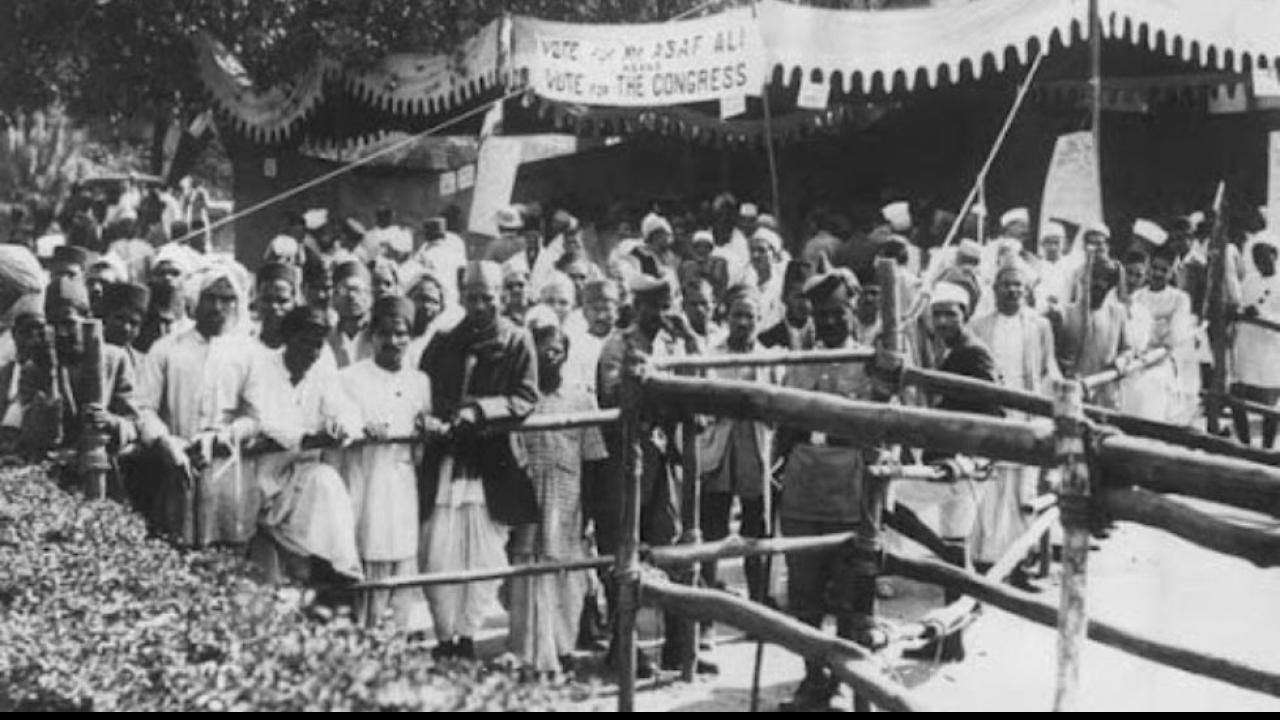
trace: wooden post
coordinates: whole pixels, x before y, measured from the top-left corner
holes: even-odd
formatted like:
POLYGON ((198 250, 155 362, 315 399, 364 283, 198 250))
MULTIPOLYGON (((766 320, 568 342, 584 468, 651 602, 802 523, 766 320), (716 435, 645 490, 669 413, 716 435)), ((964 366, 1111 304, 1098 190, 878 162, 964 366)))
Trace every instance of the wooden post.
MULTIPOLYGON (((685 529, 684 538, 686 543, 697 544, 702 543, 702 532, 700 524, 701 512, 701 470, 697 438, 697 423, 693 417, 683 422, 681 435, 682 443, 682 458, 683 521, 685 529)), ((684 628, 686 635, 681 671, 682 681, 691 682, 695 679, 699 642, 699 622, 689 621, 684 628)), ((689 569, 689 584, 695 588, 700 581, 701 563, 694 563, 689 569)))
POLYGON ((637 649, 637 632, 636 623, 639 604, 639 584, 640 566, 639 559, 642 462, 642 449, 640 444, 642 391, 637 368, 633 366, 634 359, 628 358, 624 367, 621 389, 621 418, 624 483, 624 498, 621 542, 616 554, 617 564, 615 568, 618 604, 616 620, 618 641, 616 658, 619 677, 618 712, 635 712, 637 649))
POLYGON ((1221 399, 1227 392, 1226 364, 1228 347, 1227 306, 1227 274, 1226 251, 1227 239, 1223 219, 1224 205, 1222 201, 1224 186, 1220 183, 1214 205, 1216 213, 1210 248, 1205 312, 1208 325, 1207 331, 1212 357, 1212 363, 1209 392, 1205 400, 1206 428, 1210 434, 1217 435, 1220 431, 1221 399))
POLYGON ((1058 672, 1054 703, 1054 711, 1073 711, 1078 710, 1080 662, 1088 624, 1086 610, 1086 577, 1089 546, 1088 507, 1090 499, 1090 478, 1084 455, 1083 420, 1083 387, 1076 381, 1060 380, 1055 383, 1056 454, 1062 473, 1059 501, 1064 532, 1062 559, 1063 570, 1059 622, 1058 672))
MULTIPOLYGON (((107 495, 107 479, 111 466, 107 451, 108 437, 95 429, 88 427, 82 414, 80 420, 82 427, 78 451, 78 464, 84 491, 88 499, 105 499, 107 495)), ((84 347, 80 369, 84 397, 80 398, 81 408, 88 403, 100 403, 105 407, 108 403, 102 381, 103 374, 102 363, 103 334, 101 320, 93 319, 82 322, 81 329, 84 347)))
MULTIPOLYGON (((881 526, 889 480, 868 472, 863 475, 863 518, 856 531, 854 544, 858 551, 855 569, 859 579, 856 587, 862 592, 855 599, 858 625, 863 628, 873 627, 876 613, 876 580, 882 572, 883 535, 881 526)), ((877 364, 880 369, 895 367, 901 362, 897 356, 901 351, 899 327, 899 292, 897 280, 897 263, 893 259, 879 258, 875 265, 880 294, 880 310, 881 332, 878 341, 878 350, 883 356, 877 364)), ((854 695, 854 711, 859 712, 872 712, 871 702, 863 693, 854 695)), ((878 398, 887 402, 889 397, 878 398)))

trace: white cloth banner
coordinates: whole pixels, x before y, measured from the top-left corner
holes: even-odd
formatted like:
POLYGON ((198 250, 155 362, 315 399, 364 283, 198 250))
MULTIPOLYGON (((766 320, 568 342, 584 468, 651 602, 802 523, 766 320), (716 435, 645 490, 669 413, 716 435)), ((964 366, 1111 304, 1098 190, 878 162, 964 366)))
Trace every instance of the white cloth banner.
POLYGON ((517 26, 516 66, 528 69, 530 84, 539 95, 556 101, 607 106, 656 106, 715 100, 732 95, 758 94, 764 82, 765 53, 758 22, 748 7, 693 20, 652 24, 584 25, 553 22, 520 17, 513 19, 517 26))
POLYGON ((1040 218, 1042 223, 1051 220, 1063 220, 1083 226, 1102 221, 1102 203, 1096 154, 1094 150, 1092 134, 1089 130, 1060 136, 1057 140, 1045 183, 1040 218))
POLYGON ((497 236, 496 217, 499 210, 510 205, 516 178, 523 155, 524 143, 520 137, 491 136, 481 143, 478 156, 471 210, 469 216, 468 231, 493 236, 497 236))

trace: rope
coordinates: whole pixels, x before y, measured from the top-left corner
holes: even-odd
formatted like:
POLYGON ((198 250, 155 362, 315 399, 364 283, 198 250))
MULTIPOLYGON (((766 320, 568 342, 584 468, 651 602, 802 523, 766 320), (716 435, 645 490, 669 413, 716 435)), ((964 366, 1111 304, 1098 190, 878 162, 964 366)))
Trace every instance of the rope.
POLYGON ((941 247, 948 247, 953 243, 978 193, 985 182, 985 178, 993 163, 1032 84, 1044 55, 1041 48, 1037 48, 1036 55, 1027 74, 1019 88, 1013 104, 975 180, 966 198, 941 247))

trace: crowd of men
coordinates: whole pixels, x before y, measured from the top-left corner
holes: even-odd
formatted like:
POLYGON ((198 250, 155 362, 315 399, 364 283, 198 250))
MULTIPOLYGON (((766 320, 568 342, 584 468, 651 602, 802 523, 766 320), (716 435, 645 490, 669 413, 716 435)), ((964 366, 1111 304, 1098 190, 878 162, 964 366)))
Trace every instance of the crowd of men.
MULTIPOLYGON (((137 508, 154 532, 183 545, 239 547, 271 577, 309 583, 325 590, 320 602, 349 603, 365 623, 392 621, 410 633, 433 627, 439 656, 473 657, 475 637, 500 591, 498 581, 348 594, 344 585, 423 572, 485 569, 614 553, 621 537, 622 449, 617 427, 510 433, 511 423, 535 413, 564 413, 618 406, 623 372, 634 356, 752 353, 762 348, 847 348, 879 342, 880 290, 872 262, 885 257, 897 261, 904 345, 911 363, 1039 393, 1060 376, 1081 377, 1131 362, 1147 349, 1168 348, 1171 359, 1093 398, 1097 402, 1165 423, 1197 423, 1202 373, 1209 359, 1203 329, 1211 216, 1134 222, 1124 248, 1105 225, 1038 224, 1020 207, 1002 213, 988 242, 979 243, 982 210, 962 222, 961 240, 931 248, 909 202, 894 202, 856 230, 838 212, 814 212, 801 230, 789 231, 755 204, 721 195, 687 213, 655 206, 632 223, 586 225, 568 212, 513 206, 497 214, 498 238, 473 249, 456 233, 458 217, 432 218, 417 232, 380 209, 370 227, 321 209, 290 215, 253 274, 228 257, 207 253, 185 223, 143 222, 126 206, 94 234, 78 209, 41 229, 35 253, 20 243, 0 244, 0 301, 7 327, 0 346, 0 435, 5 451, 37 455, 77 445, 87 433, 106 441, 114 459, 112 494, 137 508), (106 346, 92 358, 81 327, 100 319, 106 346)), ((872 520, 860 489, 866 468, 886 458, 858 440, 750 421, 710 417, 698 435, 703 494, 700 523, 706 540, 726 537, 736 516, 743 536, 843 533, 872 520)), ((990 483, 904 488, 887 513, 890 526, 956 564, 991 565, 1027 525, 1033 498, 1054 482, 1037 468, 998 462, 982 471, 990 483)), ((573 649, 598 638, 596 587, 614 602, 611 578, 573 572, 510 580, 501 596, 511 621, 510 649, 535 672, 557 673, 573 649)), ((815 626, 832 614, 840 636, 853 637, 856 611, 876 591, 837 552, 788 557, 788 612, 815 626)), ((675 428, 658 421, 643 432, 642 541, 665 545, 681 538, 682 442, 675 428)), ((1233 230, 1226 293, 1241 314, 1280 321, 1275 242, 1257 226, 1233 230)), ((876 391, 863 365, 833 364, 717 371, 712 374, 863 399, 876 391)), ((1270 405, 1280 399, 1280 365, 1270 361, 1280 333, 1240 324, 1230 369, 1237 394, 1270 405)), ((821 708, 837 689, 821 663, 812 663, 792 707, 821 708)), ((667 616, 660 665, 674 667, 684 654, 680 617, 667 616)), ((903 400, 966 412, 1004 414, 999 407, 946 395, 903 400)), ((971 480, 975 463, 922 450, 923 460, 971 480)), ((749 596, 768 601, 769 582, 760 564, 747 562, 749 596)), ((957 634, 924 654, 949 661, 965 657, 957 634)), ((706 565, 702 581, 720 587, 714 563, 706 565)), ((652 674, 656 662, 642 655, 639 672, 652 674)), ((1248 443, 1250 425, 1242 418, 1236 433, 1248 443)), ((1262 427, 1268 447, 1277 428, 1262 427)))

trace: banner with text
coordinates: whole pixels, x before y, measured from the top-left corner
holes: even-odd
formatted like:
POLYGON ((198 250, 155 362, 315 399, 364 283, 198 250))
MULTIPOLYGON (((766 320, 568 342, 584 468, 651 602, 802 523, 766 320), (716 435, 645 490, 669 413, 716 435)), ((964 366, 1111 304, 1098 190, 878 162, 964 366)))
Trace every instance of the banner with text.
POLYGON ((1083 226, 1102 221, 1102 200, 1097 161, 1091 132, 1085 131, 1058 136, 1045 184, 1041 212, 1041 223, 1051 220, 1063 220, 1083 226))
POLYGON ((725 97, 759 93, 765 76, 765 53, 758 22, 748 7, 698 19, 655 24, 593 25, 553 22, 521 17, 515 18, 515 66, 529 73, 529 83, 539 95, 552 100, 590 105, 627 106, 659 106, 716 100, 725 97))

